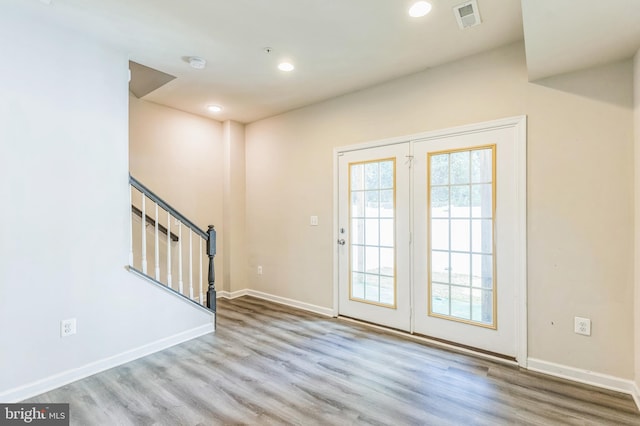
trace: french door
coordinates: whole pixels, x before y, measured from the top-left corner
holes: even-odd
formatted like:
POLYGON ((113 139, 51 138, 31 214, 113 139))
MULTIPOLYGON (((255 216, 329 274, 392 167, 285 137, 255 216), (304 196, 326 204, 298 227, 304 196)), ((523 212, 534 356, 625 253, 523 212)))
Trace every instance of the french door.
POLYGON ((338 236, 339 266, 339 314, 403 330, 410 330, 410 251, 409 238, 410 176, 407 164, 409 158, 409 142, 380 147, 341 153, 338 158, 339 178, 339 229, 338 236))
POLYGON ((437 134, 390 145, 340 152, 338 158, 338 310, 339 314, 516 358, 522 351, 522 316, 517 311, 524 297, 521 284, 525 281, 523 265, 523 201, 522 146, 517 145, 519 126, 491 126, 474 130, 437 134))

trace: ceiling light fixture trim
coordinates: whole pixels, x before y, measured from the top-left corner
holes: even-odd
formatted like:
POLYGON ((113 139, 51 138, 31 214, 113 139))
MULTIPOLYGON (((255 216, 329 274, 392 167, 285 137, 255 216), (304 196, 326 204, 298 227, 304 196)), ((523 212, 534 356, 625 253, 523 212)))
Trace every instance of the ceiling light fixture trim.
POLYGON ((294 65, 289 62, 283 62, 278 65, 278 69, 285 72, 289 72, 294 70, 295 69, 294 65))
POLYGON ((428 14, 432 10, 432 6, 429 2, 425 1, 419 1, 414 3, 409 10, 409 15, 415 18, 422 17, 428 14))

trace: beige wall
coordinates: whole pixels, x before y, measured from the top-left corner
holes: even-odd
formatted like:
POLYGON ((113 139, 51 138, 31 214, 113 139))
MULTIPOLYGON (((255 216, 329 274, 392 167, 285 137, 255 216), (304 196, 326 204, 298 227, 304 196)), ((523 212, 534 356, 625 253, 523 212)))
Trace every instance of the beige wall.
POLYGON ((222 123, 152 103, 130 96, 129 136, 130 172, 133 176, 205 231, 210 223, 215 225, 218 233, 218 250, 215 263, 216 269, 216 289, 221 290, 225 287, 223 205, 224 147, 222 131, 222 123))
POLYGON ((333 306, 332 260, 335 237, 332 230, 333 194, 332 151, 334 147, 523 114, 529 116, 528 143, 528 219, 529 357, 626 378, 633 378, 633 232, 633 168, 632 63, 627 61, 534 84, 528 82, 523 45, 519 43, 248 125, 246 131, 248 275, 250 288, 326 307, 333 306), (593 336, 586 337, 573 334, 573 316, 586 316, 593 320, 593 336), (309 215, 319 215, 320 226, 309 227, 309 215), (256 266, 263 266, 264 275, 256 275, 256 266))
POLYGON ((529 241, 528 264, 530 356, 576 367, 626 378, 633 378, 633 171, 632 64, 628 61, 528 85, 527 94, 527 112, 529 116, 528 181, 528 223, 529 241), (592 319, 592 337, 585 337, 573 333, 573 316, 586 317, 592 319))
POLYGON ((243 124, 231 121, 224 121, 223 126, 224 164, 224 233, 225 249, 224 264, 225 276, 224 280, 225 284, 224 290, 231 292, 247 288, 247 263, 245 226, 246 220, 245 213, 246 209, 245 200, 245 128, 243 124))

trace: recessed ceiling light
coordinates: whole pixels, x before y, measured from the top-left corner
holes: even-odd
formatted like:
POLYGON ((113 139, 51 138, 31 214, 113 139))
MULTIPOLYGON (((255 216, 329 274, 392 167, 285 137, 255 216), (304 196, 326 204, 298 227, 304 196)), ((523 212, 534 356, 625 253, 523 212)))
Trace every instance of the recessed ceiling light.
POLYGON ((288 62, 283 62, 278 65, 278 69, 282 71, 289 72, 295 69, 294 65, 288 62))
POLYGON ((412 17, 422 17, 426 15, 430 12, 432 8, 431 4, 425 1, 417 1, 409 10, 409 15, 412 17))
POLYGON ((210 112, 215 113, 221 112, 222 111, 222 107, 217 105, 209 105, 207 108, 210 112))
POLYGON ((206 60, 202 58, 194 56, 188 58, 188 60, 189 64, 192 68, 200 70, 205 68, 206 66, 206 60))

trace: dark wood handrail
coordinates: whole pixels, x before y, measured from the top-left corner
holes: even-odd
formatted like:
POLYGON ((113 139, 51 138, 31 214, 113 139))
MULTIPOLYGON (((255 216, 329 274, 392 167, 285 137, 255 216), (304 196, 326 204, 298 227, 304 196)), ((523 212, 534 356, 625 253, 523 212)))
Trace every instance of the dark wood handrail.
POLYGON ((208 233, 200 228, 175 209, 132 176, 130 174, 129 181, 130 179, 130 184, 144 194, 162 208, 167 211, 181 222, 186 225, 206 241, 208 238, 208 233))
MULTIPOLYGON (((138 217, 142 218, 142 211, 138 208, 132 204, 131 209, 132 207, 132 212, 138 216, 138 217)), ((149 215, 145 215, 146 217, 146 223, 150 224, 152 227, 156 227, 155 226, 156 221, 151 217, 149 215)), ((158 222, 158 230, 164 234, 167 235, 168 231, 166 227, 158 222)), ((171 231, 171 240, 175 242, 179 241, 179 237, 171 231)))

